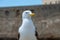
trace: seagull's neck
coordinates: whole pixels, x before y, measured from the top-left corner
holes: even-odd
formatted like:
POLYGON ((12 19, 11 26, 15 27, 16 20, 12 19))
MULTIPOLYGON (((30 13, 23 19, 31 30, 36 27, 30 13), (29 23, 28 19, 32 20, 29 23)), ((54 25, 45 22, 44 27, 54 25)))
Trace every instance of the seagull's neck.
POLYGON ((31 19, 23 19, 22 23, 22 27, 27 28, 30 30, 30 29, 34 28, 33 23, 31 19), (24 26, 23 27, 23 25, 24 25, 24 26))
POLYGON ((22 20, 22 24, 29 23, 33 23, 32 20, 33 19, 31 19, 26 18, 22 20))
POLYGON ((30 19, 26 18, 22 20, 23 22, 26 21, 32 21, 32 19, 30 19))

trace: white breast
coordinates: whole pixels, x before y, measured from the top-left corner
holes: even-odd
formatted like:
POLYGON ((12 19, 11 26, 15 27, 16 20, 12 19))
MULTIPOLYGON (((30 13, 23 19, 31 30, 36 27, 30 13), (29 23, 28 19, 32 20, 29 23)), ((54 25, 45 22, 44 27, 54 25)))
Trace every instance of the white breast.
POLYGON ((28 34, 26 33, 31 34, 35 34, 35 28, 32 21, 30 20, 25 19, 22 24, 20 28, 19 29, 20 34, 28 34))

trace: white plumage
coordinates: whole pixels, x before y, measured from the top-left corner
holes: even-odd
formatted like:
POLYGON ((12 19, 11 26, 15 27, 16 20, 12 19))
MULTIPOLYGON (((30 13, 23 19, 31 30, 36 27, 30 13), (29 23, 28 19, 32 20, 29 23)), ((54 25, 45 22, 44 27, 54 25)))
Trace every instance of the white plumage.
POLYGON ((22 15, 22 24, 19 28, 18 32, 20 33, 20 37, 19 40, 37 40, 35 34, 35 27, 32 21, 31 16, 35 16, 34 15, 30 10, 27 10, 23 12, 22 15))

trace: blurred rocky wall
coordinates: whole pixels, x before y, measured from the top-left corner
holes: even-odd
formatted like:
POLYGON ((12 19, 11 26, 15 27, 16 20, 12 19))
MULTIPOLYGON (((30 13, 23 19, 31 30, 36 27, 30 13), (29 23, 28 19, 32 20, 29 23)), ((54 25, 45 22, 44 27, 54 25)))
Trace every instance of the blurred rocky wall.
POLYGON ((27 9, 34 10, 34 13, 37 15, 34 17, 32 17, 32 19, 36 28, 37 28, 38 36, 40 38, 44 38, 42 37, 46 38, 53 37, 53 38, 58 37, 60 37, 60 4, 55 4, 53 5, 40 5, 32 6, 28 6, 14 7, 10 7, 0 8, 0 37, 16 37, 17 39, 18 35, 18 29, 21 25, 22 21, 21 16, 23 11, 27 9), (7 36, 7 34, 8 34, 8 35, 7 36))

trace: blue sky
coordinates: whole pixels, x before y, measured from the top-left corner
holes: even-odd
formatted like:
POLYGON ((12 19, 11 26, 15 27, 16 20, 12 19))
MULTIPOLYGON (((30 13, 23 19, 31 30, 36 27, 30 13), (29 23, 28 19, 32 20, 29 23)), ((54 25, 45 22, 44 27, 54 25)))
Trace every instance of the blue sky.
POLYGON ((35 5, 41 5, 42 4, 42 0, 0 0, 0 7, 4 7, 13 6, 24 6, 35 5))

